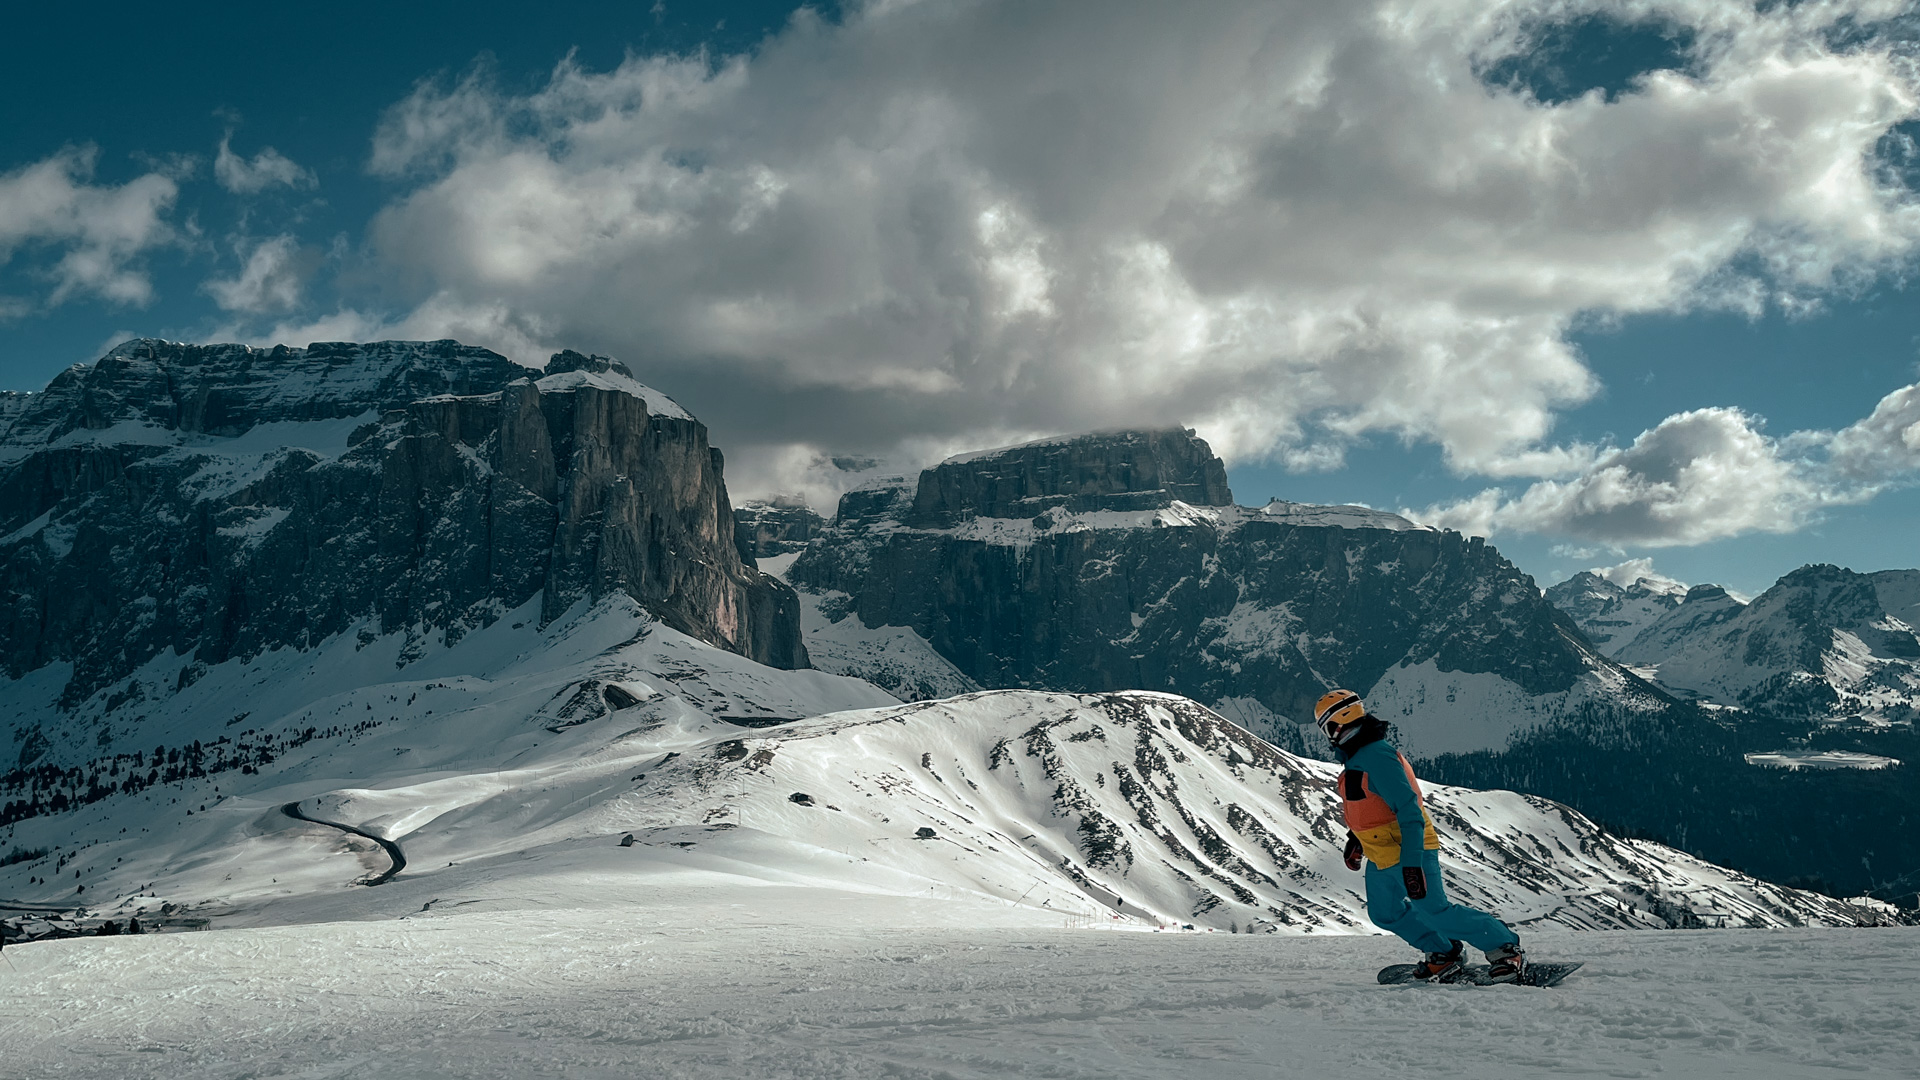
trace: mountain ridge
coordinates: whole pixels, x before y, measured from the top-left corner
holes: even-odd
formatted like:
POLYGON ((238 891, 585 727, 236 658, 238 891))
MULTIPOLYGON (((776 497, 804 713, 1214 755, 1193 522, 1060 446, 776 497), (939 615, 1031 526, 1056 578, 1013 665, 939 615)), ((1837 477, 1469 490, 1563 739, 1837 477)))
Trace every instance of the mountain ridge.
MULTIPOLYGON (((94 365, 72 368, 16 410, 0 440, 1 670, 17 678, 58 663, 70 666, 61 708, 72 711, 166 652, 179 659, 171 688, 143 684, 138 694, 178 692, 211 665, 273 647, 320 642, 371 615, 376 631, 404 628, 419 648, 428 638, 457 638, 538 596, 547 622, 578 601, 624 590, 670 624, 702 638, 782 666, 806 665, 793 592, 739 559, 719 451, 708 445, 705 427, 614 360, 563 351, 541 372, 454 342, 388 342, 263 349, 139 340, 118 346, 94 365)), ((137 720, 136 683, 127 682, 111 709, 120 724, 137 720)), ((15 741, 29 757, 38 722, 14 727, 15 741)))
MULTIPOLYGON (((1230 491, 1201 479, 1225 474, 1203 439, 1182 430, 1074 436, 951 458, 910 480, 886 481, 845 494, 834 519, 782 572, 807 595, 809 640, 856 636, 849 619, 872 634, 903 629, 979 687, 1171 690, 1224 709, 1279 744, 1307 751, 1296 728, 1328 685, 1352 686, 1400 724, 1412 754, 1500 745, 1515 732, 1611 709, 1638 714, 1665 708, 1665 697, 1596 652, 1566 616, 1542 600, 1532 580, 1479 539, 1420 527, 1396 515, 1361 507, 1316 507, 1276 501, 1258 509, 1232 505, 1230 491), (1179 497, 1199 492, 1206 505, 1179 497)), ((852 654, 838 670, 861 673, 852 654)))

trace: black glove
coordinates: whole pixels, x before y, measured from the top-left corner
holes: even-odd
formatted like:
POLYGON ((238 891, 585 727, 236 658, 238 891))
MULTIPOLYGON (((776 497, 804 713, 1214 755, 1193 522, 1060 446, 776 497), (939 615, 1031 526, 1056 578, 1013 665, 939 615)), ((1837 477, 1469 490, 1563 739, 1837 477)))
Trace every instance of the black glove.
POLYGON ((1363 857, 1363 848, 1357 836, 1349 830, 1343 857, 1346 866, 1349 870, 1358 871, 1362 869, 1363 857))
POLYGON ((1404 866, 1403 871, 1403 878, 1407 894, 1410 899, 1417 900, 1424 899, 1427 895, 1427 885, 1423 870, 1416 866, 1404 866))

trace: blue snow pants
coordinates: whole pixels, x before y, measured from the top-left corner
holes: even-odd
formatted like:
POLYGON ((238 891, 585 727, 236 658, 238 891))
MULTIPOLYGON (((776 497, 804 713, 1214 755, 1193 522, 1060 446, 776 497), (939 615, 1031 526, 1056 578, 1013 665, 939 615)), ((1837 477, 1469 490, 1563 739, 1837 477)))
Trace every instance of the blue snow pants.
POLYGON ((1369 917, 1375 925, 1396 935, 1423 952, 1445 952, 1451 949, 1453 940, 1462 940, 1481 950, 1491 950, 1517 941, 1517 934, 1499 919, 1476 909, 1451 903, 1446 897, 1437 851, 1425 850, 1422 858, 1428 893, 1421 900, 1411 900, 1407 894, 1400 865, 1382 870, 1369 861, 1364 872, 1369 917))

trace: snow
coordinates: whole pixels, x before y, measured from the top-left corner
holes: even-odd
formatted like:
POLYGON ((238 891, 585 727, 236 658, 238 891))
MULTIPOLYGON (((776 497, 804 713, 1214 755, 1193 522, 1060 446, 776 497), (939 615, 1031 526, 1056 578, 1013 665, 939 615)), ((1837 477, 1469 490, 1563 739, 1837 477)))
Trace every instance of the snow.
POLYGON ((0 539, 0 548, 10 547, 41 532, 52 520, 53 510, 50 508, 34 519, 0 539))
POLYGON ((1807 769, 1823 770, 1840 769, 1878 770, 1900 765, 1899 759, 1851 751, 1825 751, 1792 750, 1764 753, 1749 753, 1744 756, 1747 764, 1792 770, 1807 769))
POLYGON ((1085 432, 1053 436, 994 448, 971 451, 950 456, 942 460, 939 465, 959 464, 995 458, 1020 450, 1050 446, 1062 446, 1098 436, 1101 432, 1085 432))
POLYGON ((1343 505, 1335 506, 1292 503, 1275 498, 1256 512, 1269 519, 1297 525, 1348 528, 1375 528, 1399 531, 1421 530, 1432 531, 1432 527, 1419 525, 1399 515, 1359 505, 1343 505))
POLYGON ((1910 716, 1920 693, 1920 667, 1911 655, 1912 627, 1899 612, 1918 617, 1913 604, 1920 601, 1920 571, 1888 571, 1870 576, 1874 599, 1865 606, 1836 606, 1832 591, 1855 580, 1849 572, 1834 569, 1828 576, 1790 575, 1748 606, 1722 597, 1707 605, 1684 604, 1660 623, 1650 627, 1618 655, 1627 662, 1657 664, 1659 682, 1667 689, 1724 705, 1752 705, 1751 696, 1764 691, 1783 674, 1808 684, 1822 680, 1842 697, 1832 712, 1858 714, 1871 723, 1897 722, 1910 716))
POLYGON ((666 889, 664 895, 516 913, 430 910, 384 921, 51 942, 8 949, 0 977, 0 1038, 8 1077, 152 1078, 564 1076, 581 1080, 879 1077, 1320 1078, 1456 1075, 1495 1080, 1564 1076, 1793 1080, 1829 1074, 1875 1079, 1911 1077, 1920 1013, 1911 972, 1920 960, 1920 932, 1913 929, 1536 934, 1535 955, 1585 960, 1587 966, 1554 990, 1374 985, 1373 970, 1408 958, 1406 948, 1383 938, 1104 933, 1027 921, 975 922, 942 900, 896 901, 773 887, 753 890, 666 889))
POLYGON ((1304 526, 1347 528, 1378 528, 1396 531, 1424 529, 1399 516, 1358 506, 1322 506, 1288 503, 1276 500, 1260 508, 1236 506, 1197 506, 1173 499, 1166 508, 1125 511, 1078 511, 1055 507, 1036 517, 1005 518, 973 517, 941 531, 961 539, 1025 549, 1039 537, 1066 533, 1121 531, 1149 528, 1208 528, 1230 531, 1250 522, 1269 521, 1304 526), (1043 527, 1035 523, 1039 518, 1049 523, 1043 527))
POLYGON ((756 566, 760 572, 785 581, 792 565, 803 553, 802 549, 781 555, 764 557, 756 560, 756 566))
POLYGON ((274 507, 255 507, 248 510, 257 511, 242 524, 221 527, 217 530, 220 535, 238 540, 246 547, 256 547, 270 533, 290 516, 291 509, 274 507))
MULTIPOLYGON (((979 686, 909 627, 890 626, 867 628, 853 611, 852 598, 843 592, 797 587, 796 592, 801 604, 801 631, 812 665, 820 670, 865 680, 906 701, 944 697, 980 690, 979 686)), ((757 560, 760 571, 784 580, 800 551, 757 560)))
MULTIPOLYGON (((896 626, 866 627, 852 609, 851 596, 836 591, 799 589, 802 634, 812 663, 817 669, 870 681, 905 701, 944 697, 979 690, 978 684, 940 654, 911 628, 896 626)), ((797 555, 760 560, 762 572, 783 572, 797 555)))
POLYGON ((348 450, 348 440, 354 430, 378 418, 377 410, 368 410, 354 416, 315 421, 285 421, 256 424, 243 434, 229 438, 192 434, 182 435, 182 445, 228 455, 248 455, 263 454, 289 447, 306 449, 327 458, 336 458, 348 450))
POLYGON ((1398 744, 1405 754, 1416 757, 1504 748, 1514 735, 1539 723, 1547 703, 1510 680, 1492 673, 1442 672, 1434 659, 1415 665, 1394 667, 1362 694, 1371 713, 1395 725, 1398 744))
POLYGON ((574 390, 583 386, 625 393, 645 401, 649 415, 692 421, 693 416, 666 394, 617 371, 598 371, 575 370, 543 376, 535 381, 541 392, 574 390))

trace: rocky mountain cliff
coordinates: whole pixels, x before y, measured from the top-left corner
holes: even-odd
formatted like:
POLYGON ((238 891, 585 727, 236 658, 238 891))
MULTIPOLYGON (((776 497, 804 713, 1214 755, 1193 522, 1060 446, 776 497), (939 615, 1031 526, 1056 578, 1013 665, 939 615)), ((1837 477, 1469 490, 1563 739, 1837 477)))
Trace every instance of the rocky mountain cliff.
POLYGON ((1851 716, 1880 721, 1909 721, 1920 713, 1920 570, 1894 570, 1863 574, 1830 565, 1807 565, 1787 575, 1751 603, 1742 603, 1717 585, 1695 585, 1680 598, 1637 584, 1625 589, 1585 572, 1547 591, 1547 598, 1565 611, 1616 660, 1651 674, 1660 685, 1684 696, 1783 719, 1830 719, 1851 716))
POLYGON ((1632 637, 1616 647, 1613 654, 1620 662, 1645 667, 1656 667, 1687 641, 1710 632, 1716 627, 1739 614, 1747 604, 1734 597, 1723 587, 1711 584, 1694 585, 1680 598, 1680 602, 1637 631, 1632 637))
POLYGON ((799 553, 826 523, 799 497, 787 496, 765 501, 748 502, 734 507, 735 532, 736 542, 743 560, 757 560, 799 553))
POLYGON ((1457 784, 1511 786, 1568 802, 1615 826, 1668 839, 1719 863, 1829 891, 1873 894, 1909 904, 1920 885, 1920 842, 1909 828, 1885 825, 1920 820, 1920 790, 1911 777, 1920 749, 1913 722, 1920 713, 1920 570, 1860 574, 1833 566, 1806 566, 1744 605, 1717 585, 1694 585, 1680 602, 1614 650, 1614 657, 1689 703, 1675 707, 1667 721, 1642 727, 1629 738, 1599 743, 1562 732, 1534 732, 1498 753, 1449 755, 1425 764, 1431 776, 1457 784))
MULTIPOLYGON (((45 391, 12 400, 0 436, 0 664, 8 678, 59 678, 65 709, 102 694, 134 711, 155 685, 127 677, 159 657, 170 657, 175 691, 223 661, 279 648, 307 649, 340 634, 407 634, 417 652, 429 639, 449 643, 538 597, 542 624, 578 604, 625 592, 664 622, 695 637, 779 667, 806 666, 794 594, 740 560, 719 452, 708 445, 705 427, 614 360, 566 352, 540 372, 456 342, 387 342, 264 349, 137 340, 57 376, 45 391)), ((33 741, 16 722, 23 757, 32 757, 33 741)))
POLYGON ((848 493, 834 520, 792 565, 788 575, 822 617, 809 625, 810 636, 853 619, 869 631, 904 627, 968 679, 984 687, 1037 687, 1090 691, 1132 688, 1174 691, 1209 703, 1283 745, 1300 745, 1296 727, 1325 688, 1342 684, 1366 693, 1375 712, 1394 721, 1415 754, 1498 747, 1515 731, 1567 720, 1621 722, 1665 707, 1665 698, 1601 656, 1524 574, 1479 539, 1418 527, 1400 517, 1359 507, 1321 507, 1279 502, 1253 509, 1234 505, 1220 462, 1190 430, 1091 434, 952 458, 917 477, 848 493))

